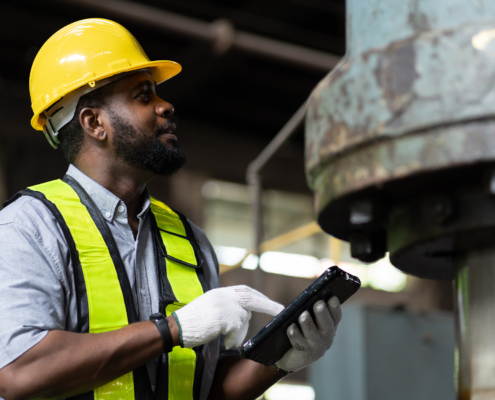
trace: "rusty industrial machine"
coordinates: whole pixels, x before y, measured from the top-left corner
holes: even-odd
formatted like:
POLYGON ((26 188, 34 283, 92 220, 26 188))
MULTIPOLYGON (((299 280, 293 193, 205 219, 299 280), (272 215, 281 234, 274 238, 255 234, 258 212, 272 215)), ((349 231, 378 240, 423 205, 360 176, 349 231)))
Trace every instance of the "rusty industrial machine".
POLYGON ((495 399, 495 2, 491 0, 347 0, 347 55, 318 85, 311 96, 306 117, 306 169, 308 182, 313 191, 318 222, 325 231, 336 237, 350 242, 352 256, 367 263, 380 259, 389 251, 392 264, 403 271, 423 278, 454 280, 456 299, 456 382, 458 398, 476 400, 495 399))

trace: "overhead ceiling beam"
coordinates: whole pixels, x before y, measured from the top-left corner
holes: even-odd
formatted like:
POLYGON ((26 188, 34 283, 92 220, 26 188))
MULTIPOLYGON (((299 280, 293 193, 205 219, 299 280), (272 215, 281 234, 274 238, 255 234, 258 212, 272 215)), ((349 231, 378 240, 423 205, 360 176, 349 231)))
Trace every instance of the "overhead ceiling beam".
POLYGON ((346 15, 345 10, 345 2, 341 2, 324 0, 285 0, 291 3, 295 4, 311 9, 326 13, 340 18, 345 19, 346 15))
POLYGON ((197 40, 208 42, 212 44, 212 48, 219 52, 224 52, 231 48, 234 48, 271 59, 275 59, 304 67, 328 72, 340 61, 340 56, 327 53, 237 30, 233 26, 228 20, 219 20, 211 23, 184 16, 146 5, 126 0, 49 0, 55 3, 66 6, 88 8, 95 12, 102 12, 117 18, 129 20, 143 25, 147 27, 167 31, 197 40))
MULTIPOLYGON (((166 8, 170 6, 175 7, 175 13, 201 15, 201 19, 211 20, 211 18, 218 19, 219 17, 229 19, 236 26, 242 26, 244 30, 251 31, 255 30, 259 35, 277 38, 285 42, 296 43, 300 46, 315 48, 327 53, 340 54, 345 47, 345 38, 333 36, 328 32, 328 28, 336 23, 332 21, 338 21, 337 25, 345 24, 345 9, 340 18, 332 15, 326 27, 327 33, 320 32, 315 25, 303 27, 280 19, 274 16, 269 17, 259 12, 266 8, 265 0, 257 0, 263 5, 258 9, 257 2, 251 1, 243 4, 239 2, 226 5, 214 0, 161 0, 162 7, 166 8)), ((311 0, 298 0, 302 3, 288 8, 299 11, 300 18, 315 11, 303 3, 311 0)), ((323 0, 322 5, 332 4, 331 0, 323 0)))

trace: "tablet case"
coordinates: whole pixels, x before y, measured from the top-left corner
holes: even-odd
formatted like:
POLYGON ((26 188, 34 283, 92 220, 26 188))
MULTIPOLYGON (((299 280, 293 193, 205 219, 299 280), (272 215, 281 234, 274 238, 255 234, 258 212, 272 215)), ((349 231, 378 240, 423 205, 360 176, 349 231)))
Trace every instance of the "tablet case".
POLYGON ((360 280, 355 276, 351 275, 335 266, 329 268, 278 315, 241 347, 241 355, 245 358, 250 359, 267 366, 275 364, 291 347, 286 331, 291 324, 295 323, 299 326, 297 320, 300 314, 306 310, 308 310, 314 319, 313 305, 319 300, 329 300, 334 294, 342 304, 358 290, 361 284, 360 280))

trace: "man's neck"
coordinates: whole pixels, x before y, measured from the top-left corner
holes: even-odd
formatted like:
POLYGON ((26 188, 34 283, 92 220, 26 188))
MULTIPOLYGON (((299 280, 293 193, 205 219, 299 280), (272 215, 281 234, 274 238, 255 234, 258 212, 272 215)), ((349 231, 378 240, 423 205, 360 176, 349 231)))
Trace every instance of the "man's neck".
POLYGON ((144 191, 146 187, 146 183, 154 177, 151 173, 145 171, 141 171, 127 165, 109 166, 104 167, 93 165, 87 165, 76 164, 76 167, 89 177, 118 197, 126 204, 129 222, 137 222, 137 216, 140 212, 142 208, 144 191))

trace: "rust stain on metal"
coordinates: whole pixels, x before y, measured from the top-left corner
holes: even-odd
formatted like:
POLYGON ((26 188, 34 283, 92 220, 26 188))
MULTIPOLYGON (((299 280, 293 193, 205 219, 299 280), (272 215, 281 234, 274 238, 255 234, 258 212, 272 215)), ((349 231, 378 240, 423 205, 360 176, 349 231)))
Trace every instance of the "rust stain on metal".
MULTIPOLYGON (((361 54, 350 54, 344 63, 324 79, 317 88, 308 110, 306 122, 306 170, 309 184, 314 190, 318 184, 324 184, 332 195, 325 196, 328 202, 344 194, 419 172, 423 164, 425 172, 430 168, 443 168, 449 165, 448 158, 454 166, 461 164, 468 158, 464 151, 477 147, 476 140, 482 140, 475 135, 468 141, 446 137, 419 135, 418 140, 426 140, 422 145, 415 141, 410 142, 411 149, 392 143, 384 145, 387 141, 394 141, 430 129, 434 131, 442 127, 495 117, 495 68, 489 68, 492 56, 473 47, 471 37, 486 28, 495 29, 495 25, 475 26, 466 25, 456 30, 452 29, 441 31, 423 31, 424 23, 416 21, 415 35, 391 43, 382 48, 371 48, 361 54), (398 158, 393 153, 399 151, 407 157, 408 151, 421 157, 415 162, 403 162, 392 168, 387 160, 391 158, 398 162, 398 158), (333 174, 343 174, 337 179, 324 180, 318 177, 325 168, 330 168, 333 174), (357 172, 359 162, 365 162, 369 173, 357 172), (448 64, 456 64, 458 68, 453 71, 439 67, 448 64), (433 167, 424 159, 438 159, 438 167, 433 167), (423 149, 419 155, 414 147, 420 145, 423 149), (336 187, 328 188, 328 182, 335 182, 336 187), (362 155, 366 151, 371 152, 367 158, 362 155), (373 171, 381 171, 378 176, 373 175, 373 171), (429 143, 438 140, 445 143, 429 143), (370 165, 382 165, 379 169, 370 165), (383 171, 388 171, 388 179, 383 171)), ((485 160, 495 160, 495 147, 483 149, 485 160)))
POLYGON ((379 55, 378 65, 374 72, 379 86, 383 91, 383 95, 389 109, 393 113, 397 113, 406 106, 414 97, 412 91, 414 82, 419 76, 415 68, 415 60, 416 56, 414 46, 412 41, 405 41, 407 42, 395 43, 385 52, 379 55))

